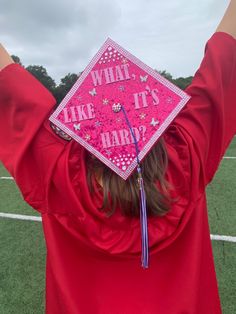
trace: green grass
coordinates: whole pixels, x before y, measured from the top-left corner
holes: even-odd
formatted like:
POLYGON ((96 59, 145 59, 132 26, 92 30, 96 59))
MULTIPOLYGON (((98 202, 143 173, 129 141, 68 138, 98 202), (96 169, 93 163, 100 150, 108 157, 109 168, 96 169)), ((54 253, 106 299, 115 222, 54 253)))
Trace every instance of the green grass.
POLYGON ((236 139, 234 139, 231 143, 226 152, 225 156, 232 156, 236 157, 236 139))
POLYGON ((7 170, 5 168, 1 163, 0 161, 0 176, 9 176, 9 174, 7 170))
POLYGON ((235 195, 236 187, 236 159, 223 159, 217 173, 216 174, 212 183, 208 186, 207 190, 208 208, 210 227, 211 233, 216 234, 227 234, 236 236, 236 232, 235 225, 236 218, 235 203, 236 199, 235 195))
MULTIPOLYGON (((28 205, 24 202, 20 192, 14 182, 15 181, 5 180, 0 180, 0 200, 1 198, 0 207, 0 212, 11 213, 30 215, 37 215, 39 214, 28 205)), ((0 171, 0 176, 2 176, 1 172, 1 168, 0 171)))
POLYGON ((236 243, 231 243, 220 241, 212 241, 215 264, 220 296, 222 305, 223 314, 235 314, 236 312, 235 295, 236 297, 236 280, 235 276, 236 272, 236 243))
POLYGON ((45 264, 45 249, 41 223, 37 222, 30 222, 6 219, 0 219, 0 232, 1 242, 0 259, 1 263, 0 272, 0 313, 5 314, 34 314, 38 313, 42 314, 44 310, 45 264))
MULTIPOLYGON (((0 259, 1 263, 0 272, 0 313, 7 314, 44 314, 44 307, 45 269, 45 246, 43 236, 41 222, 22 221, 0 218, 0 259)), ((236 236, 235 223, 236 219, 235 202, 236 180, 236 159, 223 159, 218 171, 213 181, 207 188, 209 219, 211 233, 215 234, 236 236)), ((236 243, 230 243, 218 241, 212 241, 217 276, 218 280, 220 296, 224 314, 236 314, 236 309, 235 297, 236 293, 236 243)), ((30 215, 39 215, 32 208, 23 202, 21 195, 15 185, 14 181, 8 180, 0 180, 0 212, 14 213, 30 215)), ((226 156, 236 156, 236 138, 226 152, 226 156)), ((9 176, 6 170, 0 164, 0 176, 9 176)))

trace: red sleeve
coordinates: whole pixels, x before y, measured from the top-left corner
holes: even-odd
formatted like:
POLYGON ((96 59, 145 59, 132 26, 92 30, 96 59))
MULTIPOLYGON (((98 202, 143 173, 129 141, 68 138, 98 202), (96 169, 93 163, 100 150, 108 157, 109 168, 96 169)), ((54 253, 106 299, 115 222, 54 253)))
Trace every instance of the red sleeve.
POLYGON ((205 184, 209 183, 213 177, 222 158, 231 140, 236 132, 236 39, 225 33, 215 33, 207 43, 205 51, 205 55, 199 69, 196 73, 192 83, 185 91, 192 97, 184 109, 175 120, 173 124, 192 141, 191 145, 194 145, 195 157, 199 157, 205 184))
POLYGON ((55 135, 50 129, 48 121, 48 117, 55 103, 55 101, 51 94, 30 74, 20 66, 16 64, 12 64, 0 71, 0 159, 15 179, 26 201, 32 206, 40 211, 44 210, 46 190, 51 173, 59 155, 63 150, 66 142, 55 135))

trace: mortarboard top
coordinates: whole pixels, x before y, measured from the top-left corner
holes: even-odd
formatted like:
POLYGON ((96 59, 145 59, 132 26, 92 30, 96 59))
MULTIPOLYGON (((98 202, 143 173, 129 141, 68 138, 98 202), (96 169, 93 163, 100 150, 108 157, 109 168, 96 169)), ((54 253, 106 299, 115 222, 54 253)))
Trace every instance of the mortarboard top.
POLYGON ((140 197, 140 209, 142 248, 142 267, 148 268, 149 255, 148 250, 148 231, 147 220, 146 197, 140 165, 141 161, 190 98, 185 92, 178 88, 110 39, 107 40, 94 57, 77 81, 50 118, 55 125, 82 145, 122 178, 126 180, 137 166, 140 197))
POLYGON ((77 81, 50 118, 53 123, 73 138, 124 179, 128 178, 137 165, 137 148, 133 142, 137 141, 138 151, 138 159, 141 161, 190 98, 187 94, 164 78, 155 71, 110 39, 107 40, 93 58, 77 81))

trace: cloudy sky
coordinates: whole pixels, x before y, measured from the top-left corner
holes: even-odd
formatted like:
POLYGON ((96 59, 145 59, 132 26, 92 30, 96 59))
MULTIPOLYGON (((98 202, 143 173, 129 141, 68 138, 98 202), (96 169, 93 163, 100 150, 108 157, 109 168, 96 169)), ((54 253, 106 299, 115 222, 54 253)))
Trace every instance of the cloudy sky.
POLYGON ((220 20, 230 0, 173 0, 169 1, 159 0, 67 0, 0 0, 0 42, 7 48, 10 53, 20 57, 24 65, 35 64, 45 66, 49 73, 57 82, 68 73, 77 73, 82 71, 106 39, 110 37, 151 67, 160 70, 166 70, 176 77, 193 75, 197 68, 203 55, 205 43, 214 31, 220 20))

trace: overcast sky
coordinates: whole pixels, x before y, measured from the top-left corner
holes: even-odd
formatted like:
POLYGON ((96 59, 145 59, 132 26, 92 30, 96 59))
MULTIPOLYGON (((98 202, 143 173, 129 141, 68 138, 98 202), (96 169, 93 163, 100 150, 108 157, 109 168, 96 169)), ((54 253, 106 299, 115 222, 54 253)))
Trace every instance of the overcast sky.
POLYGON ((193 75, 200 63, 207 39, 211 36, 218 24, 230 0, 130 0, 62 0, 42 0, 38 1, 30 0, 0 0, 0 42, 7 48, 10 53, 20 57, 24 65, 32 64, 45 66, 50 76, 57 81, 68 73, 77 73, 82 71, 106 39, 110 37, 148 65, 159 70, 166 70, 176 77, 193 75))

